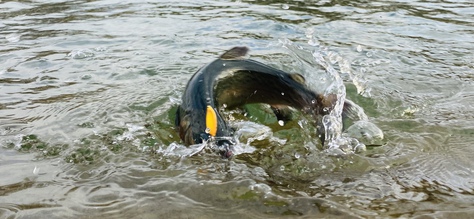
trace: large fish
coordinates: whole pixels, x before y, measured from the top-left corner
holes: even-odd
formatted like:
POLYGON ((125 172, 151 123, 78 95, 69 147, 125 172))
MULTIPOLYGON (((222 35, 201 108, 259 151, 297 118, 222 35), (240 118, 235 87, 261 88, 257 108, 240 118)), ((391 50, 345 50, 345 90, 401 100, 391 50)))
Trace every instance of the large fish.
POLYGON ((224 157, 232 157, 232 131, 219 112, 220 107, 233 108, 252 103, 261 103, 270 104, 278 118, 286 118, 288 113, 287 106, 297 109, 316 117, 328 114, 336 102, 336 95, 325 96, 317 93, 306 86, 303 76, 299 74, 290 74, 263 64, 257 61, 245 58, 249 49, 245 47, 234 47, 222 55, 216 60, 198 70, 189 81, 182 97, 182 102, 176 113, 176 124, 180 137, 186 145, 197 144, 209 139, 215 139, 218 146, 222 148, 221 152, 224 157))

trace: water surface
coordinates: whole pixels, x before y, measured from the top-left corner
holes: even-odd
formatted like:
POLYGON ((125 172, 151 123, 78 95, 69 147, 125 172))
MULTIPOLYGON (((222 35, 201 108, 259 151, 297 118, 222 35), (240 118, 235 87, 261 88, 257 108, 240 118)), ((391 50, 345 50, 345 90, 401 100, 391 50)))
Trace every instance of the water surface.
POLYGON ((466 218, 474 216, 474 88, 473 84, 474 72, 474 3, 466 1, 202 1, 77 1, 1 1, 0 9, 0 217, 5 218, 244 218, 316 217, 337 218, 408 218, 425 216, 443 218, 466 218), (254 107, 256 119, 230 113, 240 134, 262 130, 261 140, 248 141, 253 153, 243 153, 228 161, 208 152, 189 158, 166 152, 181 145, 173 126, 174 111, 188 80, 195 71, 232 46, 249 46, 252 58, 290 72, 303 72, 311 84, 318 84, 317 77, 326 73, 322 67, 304 64, 297 53, 316 52, 325 56, 345 81, 348 97, 364 109, 370 121, 383 130, 385 138, 382 146, 368 147, 367 151, 343 157, 330 156, 318 143, 304 115, 282 127, 260 107, 254 107), (352 77, 339 65, 343 61, 349 63, 352 77), (331 57, 340 57, 340 61, 331 63, 331 57), (288 49, 288 42, 300 47, 288 49))

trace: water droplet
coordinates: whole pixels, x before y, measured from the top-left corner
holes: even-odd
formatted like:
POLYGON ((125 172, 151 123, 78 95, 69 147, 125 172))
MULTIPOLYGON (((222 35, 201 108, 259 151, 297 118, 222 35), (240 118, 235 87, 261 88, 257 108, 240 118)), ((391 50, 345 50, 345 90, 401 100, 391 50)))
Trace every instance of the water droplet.
POLYGON ((307 28, 305 32, 306 37, 311 39, 313 35, 314 31, 314 29, 312 28, 307 28))
POLYGON ((317 102, 314 100, 311 101, 313 105, 314 104, 317 102))
POLYGON ((298 153, 294 153, 296 154, 294 155, 296 159, 298 159, 302 156, 298 153))
POLYGON ((303 124, 304 125, 302 120, 300 120, 299 122, 298 120, 298 125, 302 128, 303 128, 303 124))
POLYGON ((38 175, 39 173, 39 168, 36 166, 35 165, 33 172, 34 175, 38 175))
POLYGON ((81 78, 83 80, 88 80, 92 78, 93 77, 89 74, 84 74, 86 75, 82 75, 81 78))
POLYGON ((79 50, 74 50, 70 52, 67 56, 72 57, 74 59, 82 59, 92 57, 94 56, 94 54, 91 50, 87 49, 83 49, 79 50))
POLYGON ((360 45, 359 44, 356 48, 357 53, 358 52, 361 52, 362 50, 362 46, 360 45))
POLYGON ((363 152, 367 150, 366 147, 367 146, 361 143, 358 144, 358 145, 354 147, 354 151, 357 153, 359 153, 363 152))
POLYGON ((98 46, 100 47, 96 47, 95 50, 95 51, 99 52, 103 52, 106 51, 107 48, 103 46, 98 46))
POLYGON ((309 41, 308 39, 308 44, 311 46, 318 46, 319 44, 319 42, 318 41, 314 39, 310 39, 309 41))
POLYGON ((283 92, 281 92, 281 95, 284 96, 286 94, 283 92))
POLYGON ((284 121, 283 120, 279 120, 278 123, 280 126, 284 126, 284 121))
POLYGON ((223 66, 226 66, 226 63, 223 63, 223 66))

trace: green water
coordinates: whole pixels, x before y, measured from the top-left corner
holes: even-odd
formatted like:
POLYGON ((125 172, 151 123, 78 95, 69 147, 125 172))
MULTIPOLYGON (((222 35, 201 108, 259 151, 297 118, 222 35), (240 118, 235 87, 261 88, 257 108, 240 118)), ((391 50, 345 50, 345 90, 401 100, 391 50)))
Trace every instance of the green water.
MULTIPOLYGON (((468 218, 474 216, 474 68, 474 3, 469 1, 139 1, 0 1, 0 218, 327 218, 468 218), (350 70, 356 77, 355 81, 347 74, 340 73, 347 87, 347 96, 364 109, 370 120, 384 131, 384 144, 344 158, 329 156, 317 142, 313 127, 300 115, 293 121, 281 127, 264 109, 253 106, 255 119, 246 117, 237 112, 226 112, 239 133, 260 133, 261 139, 240 139, 252 149, 227 161, 210 152, 182 158, 172 148, 183 149, 173 125, 174 112, 187 82, 194 72, 232 46, 249 46, 251 58, 290 72, 304 72, 310 84, 322 83, 317 76, 325 73, 321 67, 304 65, 294 51, 286 48, 284 42, 291 42, 307 50, 321 53, 330 58, 338 56, 350 64, 350 70)), ((333 62, 334 70, 341 72, 340 62, 333 62)))

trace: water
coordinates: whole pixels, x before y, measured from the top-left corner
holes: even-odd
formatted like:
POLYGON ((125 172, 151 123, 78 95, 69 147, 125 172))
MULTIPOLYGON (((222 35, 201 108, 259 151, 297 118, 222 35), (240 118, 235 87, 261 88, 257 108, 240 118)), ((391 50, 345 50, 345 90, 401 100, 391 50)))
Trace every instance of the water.
MULTIPOLYGON (((474 90, 473 86, 474 64, 474 4, 469 1, 320 1, 316 2, 246 1, 207 1, 198 3, 182 1, 1 1, 0 9, 0 218, 207 218, 278 218, 282 217, 373 218, 408 218, 422 216, 445 218, 468 217, 474 216, 474 161, 472 143, 474 139, 474 90), (367 115, 367 121, 383 130, 384 139, 364 151, 346 156, 333 156, 318 143, 315 129, 305 116, 297 114, 295 119, 281 126, 265 106, 249 106, 247 118, 242 112, 224 112, 238 130, 242 153, 229 162, 212 153, 199 153, 191 157, 183 157, 170 147, 184 150, 173 127, 173 114, 187 81, 196 70, 229 48, 241 45, 249 46, 252 58, 289 72, 303 72, 310 84, 328 84, 321 77, 328 69, 303 61, 314 60, 313 53, 321 54, 344 82, 346 97, 362 107, 367 115), (302 48, 292 49, 281 42, 290 42, 302 48)), ((368 134, 363 126, 354 128, 355 133, 368 134)))

